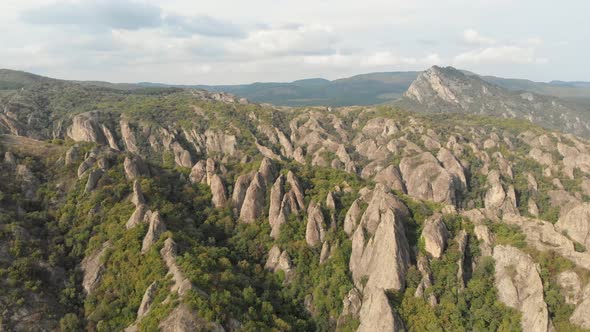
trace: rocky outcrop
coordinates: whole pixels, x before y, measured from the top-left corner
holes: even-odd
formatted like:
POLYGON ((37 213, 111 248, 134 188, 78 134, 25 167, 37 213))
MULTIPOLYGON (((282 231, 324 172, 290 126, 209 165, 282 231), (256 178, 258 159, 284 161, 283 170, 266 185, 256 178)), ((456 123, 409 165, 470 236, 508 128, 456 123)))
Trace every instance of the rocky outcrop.
POLYGON ((124 161, 124 169, 126 177, 128 180, 132 181, 136 179, 141 176, 145 176, 149 175, 147 166, 140 157, 134 156, 131 157, 127 156, 124 161))
POLYGON ((438 160, 429 152, 425 152, 416 156, 403 158, 400 163, 399 167, 406 186, 407 192, 412 197, 425 200, 454 205, 456 200, 456 187, 454 177, 440 165, 438 160))
POLYGON ((237 141, 236 136, 225 133, 219 130, 209 130, 211 129, 205 131, 207 153, 210 154, 219 153, 231 156, 237 155, 237 141))
POLYGON ((149 218, 151 217, 151 212, 145 204, 139 204, 134 211, 128 220, 126 224, 126 229, 130 229, 140 224, 145 222, 149 222, 149 218))
POLYGON ((362 303, 362 295, 357 288, 352 288, 347 294, 343 300, 343 308, 337 322, 337 330, 351 318, 356 319, 359 315, 362 303))
POLYGON ((583 245, 587 248, 590 248, 590 203, 584 203, 575 207, 561 217, 559 219, 555 226, 557 230, 568 235, 569 237, 583 245))
POLYGON ((494 248, 493 256, 496 262, 495 275, 495 282, 498 292, 498 297, 501 302, 510 307, 518 310, 522 313, 521 320, 521 326, 525 332, 549 331, 553 328, 549 318, 547 307, 543 297, 543 285, 539 273, 538 268, 530 256, 515 248, 509 246, 499 245, 494 248))
POLYGON ((590 284, 584 288, 581 295, 581 299, 577 303, 576 307, 570 318, 570 322, 575 325, 576 325, 585 329, 590 329, 590 284))
POLYGON ((405 276, 409 262, 409 249, 401 216, 405 212, 397 199, 380 187, 376 187, 368 207, 364 213, 352 237, 352 249, 349 266, 356 287, 360 289, 370 289, 375 288, 400 290, 405 287, 405 276), (366 284, 363 284, 363 279, 366 279, 366 284))
POLYGON ((67 132, 67 136, 75 141, 80 142, 92 142, 100 144, 108 144, 107 140, 98 122, 98 112, 88 112, 75 115, 72 119, 72 125, 68 128, 67 132))
POLYGON ((96 187, 100 178, 102 177, 104 171, 101 169, 96 169, 91 171, 88 177, 85 187, 84 193, 88 193, 94 190, 96 187))
POLYGON ((138 153, 140 152, 136 141, 135 135, 127 120, 121 118, 120 122, 120 126, 122 138, 126 148, 126 150, 132 153, 138 153))
POLYGON ((387 297, 383 289, 374 288, 369 291, 365 291, 363 298, 362 305, 359 314, 359 318, 360 324, 356 332, 394 331, 401 331, 403 328, 403 324, 400 318, 392 311, 387 297))
POLYGON ((145 200, 141 186, 140 181, 136 179, 133 183, 133 191, 131 195, 130 200, 136 207, 142 204, 145 204, 145 200))
POLYGON ((274 245, 269 252, 267 260, 265 264, 265 268, 274 272, 279 271, 283 271, 285 274, 285 280, 287 281, 291 279, 294 273, 290 259, 287 251, 281 251, 277 245, 274 245))
POLYGON ((490 232, 488 227, 482 224, 474 226, 474 233, 476 237, 480 242, 479 246, 480 250, 482 256, 492 256, 492 249, 494 241, 493 234, 490 232))
POLYGON ((35 200, 37 190, 39 186, 39 181, 32 171, 29 168, 29 167, 23 164, 16 165, 15 172, 16 178, 20 183, 21 191, 25 199, 31 200, 35 200))
POLYGON ((241 205, 240 216, 240 221, 247 223, 251 223, 261 216, 263 208, 265 204, 265 197, 266 191, 265 187, 264 180, 259 172, 256 172, 254 175, 252 180, 249 185, 244 197, 243 204, 241 205))
POLYGON ((328 241, 324 241, 322 247, 320 254, 320 258, 319 263, 322 264, 327 261, 331 254, 331 247, 329 242, 328 241))
POLYGON ((221 332, 225 332, 225 329, 218 323, 206 321, 198 315, 198 313, 191 310, 187 304, 181 304, 173 310, 170 313, 165 319, 160 322, 159 327, 161 332, 187 332, 200 331, 221 332))
POLYGON ((455 181, 455 187, 461 190, 467 189, 467 182, 465 174, 463 167, 457 158, 453 154, 452 152, 442 147, 437 154, 437 159, 441 162, 443 166, 453 177, 455 181))
POLYGON ((190 173, 189 178, 192 183, 205 183, 207 179, 206 162, 203 160, 199 160, 192 168, 190 173))
POLYGON ((268 218, 270 224, 272 229, 277 224, 277 220, 281 212, 281 204, 282 206, 284 192, 283 191, 284 179, 283 175, 280 175, 272 186, 270 194, 270 202, 268 218))
POLYGON ((212 203, 214 207, 219 208, 224 207, 227 203, 227 194, 224 183, 219 175, 215 174, 211 177, 210 185, 212 196, 212 203))
POLYGON ((287 182, 295 196, 298 209, 297 211, 300 211, 305 209, 305 204, 303 192, 302 188, 299 182, 292 171, 287 172, 287 182))
POLYGON ((308 208, 307 222, 306 227, 306 233, 305 238, 308 246, 312 247, 316 246, 324 241, 325 235, 325 230, 324 217, 320 205, 315 203, 316 202, 311 202, 308 208))
POLYGON ((168 274, 172 276, 173 284, 170 291, 177 293, 182 296, 188 292, 189 290, 193 288, 190 280, 186 278, 180 269, 176 261, 177 249, 176 244, 171 238, 167 238, 164 243, 163 248, 159 251, 168 269, 168 274))
POLYGON ((259 172, 261 176, 264 181, 265 187, 270 187, 273 183, 277 172, 275 167, 273 163, 270 158, 264 157, 259 168, 259 172))
POLYGON ((505 190, 500 180, 500 173, 496 170, 491 170, 488 175, 488 182, 489 188, 485 195, 484 202, 486 209, 495 215, 512 214, 519 214, 516 204, 516 195, 513 187, 509 186, 508 190, 505 190))
POLYGON ((422 232, 421 237, 424 241, 425 249, 432 257, 436 258, 440 258, 445 250, 447 241, 449 234, 447 229, 442 219, 442 214, 436 214, 426 220, 422 232))
POLYGON ((138 320, 144 316, 148 313, 154 300, 154 298, 156 294, 157 286, 157 282, 153 282, 146 290, 142 298, 142 300, 137 313, 137 318, 138 320))
POLYGON ((163 232, 167 231, 164 223, 161 219, 159 213, 156 211, 152 212, 150 216, 148 230, 143 240, 142 244, 142 248, 141 250, 142 254, 147 252, 153 244, 157 242, 163 232))
POLYGON ((403 193, 406 193, 406 189, 402 179, 402 177, 397 167, 393 165, 389 165, 389 166, 383 169, 376 174, 373 179, 376 183, 380 183, 393 190, 396 190, 403 193))
POLYGON ((358 222, 361 216, 362 212, 358 198, 352 204, 346 214, 344 222, 344 230, 346 234, 350 237, 356 229, 358 222))
POLYGON ((236 215, 239 215, 246 195, 249 186, 251 181, 254 176, 254 173, 249 173, 241 175, 237 178, 236 182, 233 187, 232 200, 232 206, 236 215))
POLYGON ((96 249, 89 255, 84 258, 81 263, 81 268, 83 275, 82 285, 86 293, 87 294, 91 294, 93 290, 97 287, 100 282, 104 270, 104 266, 102 261, 103 257, 111 246, 111 243, 107 241, 108 242, 103 243, 101 247, 96 249))
POLYGON ((65 165, 68 166, 77 163, 81 156, 80 155, 80 150, 78 146, 74 145, 66 152, 65 161, 65 165))
POLYGON ((457 260, 458 269, 457 274, 457 278, 459 285, 459 289, 461 290, 465 289, 467 278, 465 271, 465 262, 467 253, 466 252, 467 247, 469 238, 467 232, 463 229, 457 234, 456 240, 458 247, 459 254, 460 254, 458 262, 457 260))
MULTIPOLYGON (((425 291, 432 286, 433 281, 428 259, 425 255, 420 255, 417 260, 417 266, 422 276, 422 278, 414 294, 415 297, 424 298, 425 291)), ((427 299, 426 299, 431 306, 435 306, 437 304, 437 300, 434 294, 430 293, 427 299)))

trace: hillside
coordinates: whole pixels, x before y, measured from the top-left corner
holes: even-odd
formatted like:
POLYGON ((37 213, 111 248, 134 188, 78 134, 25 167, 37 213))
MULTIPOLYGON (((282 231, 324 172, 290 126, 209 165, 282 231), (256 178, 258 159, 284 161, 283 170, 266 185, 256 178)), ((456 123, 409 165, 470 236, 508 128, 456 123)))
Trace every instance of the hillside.
MULTIPOLYGON (((517 331, 572 331, 589 329, 590 249, 588 222, 590 207, 590 142, 574 135, 551 131, 519 118, 506 118, 492 111, 477 114, 415 112, 423 107, 463 108, 507 106, 519 95, 449 69, 435 68, 414 82, 407 96, 423 103, 394 106, 314 107, 292 108, 258 104, 227 94, 190 89, 157 89, 123 90, 59 81, 33 82, 0 97, 0 310, 2 329, 21 331, 157 331, 254 331, 271 330, 314 331, 517 331), (444 84, 432 86, 434 74, 444 84)), ((304 85, 326 84, 315 79, 304 85)))
POLYGON ((509 90, 488 82, 475 75, 469 75, 451 67, 442 68, 435 66, 420 74, 400 99, 395 102, 396 105, 423 112, 453 112, 493 116, 507 118, 519 118, 527 120, 545 127, 588 137, 590 133, 590 113, 582 107, 573 103, 553 97, 530 92, 509 90))

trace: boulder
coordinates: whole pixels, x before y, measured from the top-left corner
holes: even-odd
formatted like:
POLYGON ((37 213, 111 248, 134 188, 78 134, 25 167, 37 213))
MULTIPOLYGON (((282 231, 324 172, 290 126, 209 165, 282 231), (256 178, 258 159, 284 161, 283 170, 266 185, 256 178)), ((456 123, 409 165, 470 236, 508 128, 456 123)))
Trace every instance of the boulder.
POLYGON ((148 170, 147 166, 141 158, 134 156, 131 157, 127 156, 124 161, 124 169, 126 177, 128 180, 132 181, 143 175, 148 175, 148 170))
POLYGON ((291 279, 293 275, 294 271, 292 269, 292 265, 288 254, 286 250, 282 252, 277 245, 274 245, 269 252, 269 254, 265 266, 265 268, 274 272, 279 271, 283 271, 285 274, 285 280, 287 281, 291 279))
POLYGON ((145 204, 145 200, 141 186, 140 181, 136 179, 133 183, 133 191, 130 198, 130 201, 137 207, 138 205, 145 204))
POLYGON ((465 174, 463 167, 457 158, 453 154, 452 152, 442 147, 437 154, 437 158, 442 164, 445 169, 454 177, 455 183, 455 187, 461 190, 467 189, 467 182, 465 174))
POLYGON ((569 304, 575 305, 583 299, 582 288, 582 282, 578 274, 573 271, 570 270, 559 273, 557 276, 557 281, 565 298, 566 303, 569 304))
POLYGON ((586 285, 582 293, 582 299, 577 305, 575 310, 570 318, 570 322, 575 325, 576 325, 585 329, 590 329, 590 285, 586 285))
POLYGON ((322 247, 320 255, 320 259, 319 263, 322 264, 330 257, 331 253, 331 248, 330 244, 326 241, 325 241, 322 246, 322 247))
POLYGON ((538 266, 534 262, 532 258, 518 249, 511 246, 499 245, 494 248, 493 257, 496 261, 495 276, 495 284, 498 291, 498 298, 504 304, 521 312, 521 324, 523 331, 539 332, 552 330, 552 325, 548 313, 547 307, 543 297, 543 284, 539 274, 538 266))

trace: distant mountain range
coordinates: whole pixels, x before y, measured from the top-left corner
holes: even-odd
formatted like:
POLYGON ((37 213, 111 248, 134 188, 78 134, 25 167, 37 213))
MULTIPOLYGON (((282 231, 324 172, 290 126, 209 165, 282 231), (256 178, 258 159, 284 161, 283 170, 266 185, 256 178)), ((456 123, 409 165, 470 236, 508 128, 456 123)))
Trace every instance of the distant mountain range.
MULTIPOLYGON (((323 105, 336 106, 367 105, 387 103, 401 97, 421 72, 417 71, 409 71, 407 72, 384 72, 363 74, 331 81, 326 79, 318 78, 299 80, 287 83, 275 83, 271 82, 236 85, 171 85, 155 83, 142 82, 138 85, 149 87, 166 87, 199 88, 214 92, 227 92, 243 97, 255 102, 289 106, 300 106, 323 105)), ((539 82, 523 79, 504 78, 493 76, 479 76, 485 81, 513 91, 527 91, 567 99, 590 108, 590 82, 567 82, 563 81, 539 82)), ((462 71, 468 75, 479 75, 466 71, 462 71)))
MULTIPOLYGON (((116 89, 131 90, 150 88, 195 88, 202 89, 212 92, 223 92, 230 93, 257 103, 268 103, 285 106, 305 106, 320 105, 335 106, 368 105, 388 103, 400 98, 421 72, 416 71, 406 72, 384 72, 363 74, 331 81, 321 78, 304 79, 291 82, 258 82, 250 84, 230 85, 179 85, 147 82, 131 83, 113 83, 97 81, 77 81, 77 83, 116 89)), ((513 91, 525 91, 557 97, 579 104, 586 109, 590 109, 590 82, 569 82, 563 81, 539 82, 523 79, 511 79, 492 76, 481 76, 468 71, 461 71, 467 75, 475 75, 488 82, 513 91)), ((48 78, 24 72, 0 69, 0 90, 20 87, 34 81, 48 80, 48 78)))

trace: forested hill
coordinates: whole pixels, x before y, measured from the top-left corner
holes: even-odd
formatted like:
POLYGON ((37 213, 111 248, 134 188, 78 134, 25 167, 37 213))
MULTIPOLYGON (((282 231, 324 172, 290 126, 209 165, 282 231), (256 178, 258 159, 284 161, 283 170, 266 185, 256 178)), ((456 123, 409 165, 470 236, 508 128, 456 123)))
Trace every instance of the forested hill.
MULTIPOLYGON (((590 265, 588 220, 590 213, 590 140, 544 128, 522 119, 458 113, 415 112, 412 106, 286 107, 256 104, 235 96, 192 89, 124 89, 33 77, 1 91, 0 100, 0 321, 2 330, 29 331, 388 331, 576 331, 590 328, 590 265)), ((428 83, 412 90, 428 92, 428 83)))

